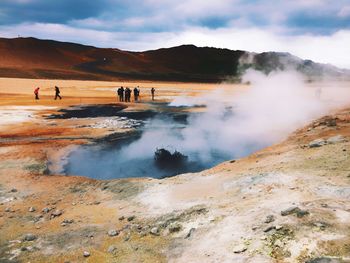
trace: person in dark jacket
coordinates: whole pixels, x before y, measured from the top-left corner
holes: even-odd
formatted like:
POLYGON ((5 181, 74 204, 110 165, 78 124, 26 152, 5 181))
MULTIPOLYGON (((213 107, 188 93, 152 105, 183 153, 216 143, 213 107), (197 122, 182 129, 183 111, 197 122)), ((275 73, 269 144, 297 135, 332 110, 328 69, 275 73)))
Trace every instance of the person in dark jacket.
POLYGON ((59 87, 55 86, 55 98, 54 98, 56 101, 58 97, 61 101, 62 97, 60 95, 60 91, 59 87))
POLYGON ((151 92, 152 100, 154 101, 155 90, 152 86, 151 92))

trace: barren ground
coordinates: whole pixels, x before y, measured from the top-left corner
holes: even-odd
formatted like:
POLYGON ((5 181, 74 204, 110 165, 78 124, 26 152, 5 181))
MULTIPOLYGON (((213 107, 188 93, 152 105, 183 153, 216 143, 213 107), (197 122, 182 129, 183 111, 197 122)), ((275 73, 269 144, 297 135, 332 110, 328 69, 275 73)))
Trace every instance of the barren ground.
MULTIPOLYGON (((149 101, 149 87, 156 87, 158 101, 168 100, 177 95, 184 94, 194 96, 215 89, 216 85, 202 84, 156 83, 116 83, 108 82, 0 79, 0 262, 307 262, 350 262, 350 157, 350 109, 344 109, 334 112, 296 131, 285 140, 242 159, 229 161, 208 170, 194 174, 187 174, 160 180, 146 178, 99 181, 77 176, 47 175, 47 170, 59 172, 59 167, 55 167, 75 145, 89 143, 91 140, 127 130, 116 128, 90 129, 85 124, 93 120, 49 120, 44 117, 72 105, 117 103, 114 88, 119 85, 130 86, 140 85, 142 102, 149 101), (63 101, 54 101, 52 95, 54 85, 61 86, 63 101), (42 87, 41 101, 33 101, 32 91, 35 86, 42 87), (316 139, 325 139, 316 147, 310 147, 310 143, 316 139), (83 252, 89 252, 89 256, 84 257, 83 252)), ((146 109, 153 106, 147 103, 132 103, 127 110, 146 109)), ((234 92, 244 92, 246 86, 235 86, 234 92)))

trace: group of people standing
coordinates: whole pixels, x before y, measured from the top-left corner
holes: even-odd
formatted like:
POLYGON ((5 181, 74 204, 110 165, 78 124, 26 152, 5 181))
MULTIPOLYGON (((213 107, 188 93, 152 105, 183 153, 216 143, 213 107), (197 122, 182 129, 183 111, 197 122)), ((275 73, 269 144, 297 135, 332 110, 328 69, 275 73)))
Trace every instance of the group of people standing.
MULTIPOLYGON (((119 99, 120 102, 130 102, 131 100, 131 94, 132 92, 130 88, 128 87, 124 88, 122 85, 121 87, 117 89, 117 95, 119 99)), ((140 89, 139 87, 135 87, 133 90, 134 100, 136 102, 138 102, 140 97, 140 89)), ((153 88, 152 87, 151 92, 152 100, 154 100, 155 89, 153 88)))
MULTIPOLYGON (((130 102, 131 100, 131 93, 132 93, 131 89, 127 87, 124 90, 124 88, 122 85, 119 89, 118 87, 117 93, 120 102, 130 102)), ((134 91, 134 97, 135 95, 135 89, 134 91)), ((136 102, 136 98, 135 96, 135 100, 136 102)), ((135 88, 136 90, 138 89, 136 88, 135 88)))
MULTIPOLYGON (((55 86, 55 95, 54 100, 57 100, 58 97, 61 101, 62 97, 60 95, 60 91, 59 87, 55 86)), ((40 99, 39 96, 40 87, 38 87, 34 90, 35 100, 39 100, 40 99)))

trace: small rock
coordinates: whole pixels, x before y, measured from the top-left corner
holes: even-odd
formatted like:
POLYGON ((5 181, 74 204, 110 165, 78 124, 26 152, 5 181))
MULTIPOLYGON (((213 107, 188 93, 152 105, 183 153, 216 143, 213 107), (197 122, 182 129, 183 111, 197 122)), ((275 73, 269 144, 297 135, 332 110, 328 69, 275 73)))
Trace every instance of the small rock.
POLYGON ((309 215, 309 212, 306 210, 299 210, 301 211, 297 211, 296 214, 298 218, 305 217, 303 216, 309 215))
POLYGON ((11 212, 11 208, 10 207, 6 207, 4 211, 7 212, 11 212))
POLYGON ((14 188, 9 191, 12 193, 18 192, 17 191, 17 189, 14 188))
POLYGON ((276 225, 275 228, 276 230, 280 230, 284 227, 280 225, 276 225))
POLYGON ((63 213, 63 211, 58 209, 57 209, 52 212, 50 217, 53 218, 61 216, 63 213))
POLYGON ((35 207, 31 207, 27 210, 30 212, 35 212, 36 211, 35 207))
POLYGON ((37 236, 33 234, 29 233, 25 235, 23 239, 25 241, 33 241, 37 239, 37 236))
POLYGON ((42 209, 42 212, 45 213, 49 213, 51 210, 51 208, 47 207, 46 207, 42 209))
POLYGON ((309 143, 309 148, 313 148, 320 147, 326 144, 326 141, 323 139, 317 139, 309 143))
POLYGON ((150 231, 151 234, 155 235, 159 235, 159 228, 157 227, 153 227, 150 231))
POLYGON ((195 230, 195 228, 191 228, 185 237, 185 239, 186 239, 190 238, 193 234, 195 230))
POLYGON ((135 218, 135 217, 133 214, 131 217, 130 215, 127 219, 128 222, 129 220, 129 222, 134 220, 135 218))
POLYGON ((91 254, 87 251, 84 251, 83 254, 84 257, 89 257, 90 255, 91 254))
POLYGON ((265 220, 264 223, 270 223, 274 221, 275 219, 276 218, 272 215, 268 215, 265 220))
POLYGON ((299 209, 301 208, 294 206, 292 207, 291 207, 282 211, 281 210, 281 215, 284 216, 286 216, 297 212, 301 210, 299 209))
POLYGON ((98 201, 95 201, 94 200, 93 205, 98 205, 102 202, 98 201))
POLYGON ((112 236, 110 237, 115 236, 116 236, 120 233, 116 230, 113 229, 108 231, 108 236, 112 236))
POLYGON ((117 251, 117 247, 112 245, 108 247, 107 251, 108 253, 113 254, 117 251))
POLYGON ((169 232, 171 233, 178 232, 180 231, 182 227, 181 224, 175 222, 169 225, 169 232))
POLYGON ((70 224, 74 223, 74 220, 73 219, 65 219, 61 222, 66 224, 70 224))
POLYGON ((243 245, 239 245, 233 248, 233 252, 236 253, 242 253, 246 251, 247 249, 247 247, 246 246, 242 244, 243 245))
POLYGON ((125 218, 126 217, 122 216, 120 217, 119 218, 120 222, 121 221, 125 219, 125 218))
POLYGON ((270 226, 263 230, 265 233, 270 232, 270 231, 275 229, 275 226, 270 226))

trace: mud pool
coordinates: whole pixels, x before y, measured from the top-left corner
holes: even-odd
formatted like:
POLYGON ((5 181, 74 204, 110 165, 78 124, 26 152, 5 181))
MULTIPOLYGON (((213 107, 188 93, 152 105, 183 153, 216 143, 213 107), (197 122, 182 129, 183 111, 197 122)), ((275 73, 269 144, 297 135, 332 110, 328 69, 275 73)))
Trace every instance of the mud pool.
MULTIPOLYGON (((104 180, 118 178, 146 177, 163 178, 190 172, 197 172, 214 166, 224 161, 230 160, 252 152, 261 147, 260 145, 246 143, 244 152, 233 148, 228 149, 215 144, 215 138, 209 138, 218 128, 210 126, 213 131, 204 130, 207 142, 203 141, 198 144, 192 139, 186 137, 188 133, 196 135, 196 131, 190 130, 196 127, 196 121, 200 120, 203 113, 193 112, 186 108, 171 107, 165 104, 156 110, 134 111, 126 111, 122 108, 104 106, 102 112, 90 107, 68 110, 51 118, 84 118, 91 115, 85 112, 93 112, 94 117, 109 117, 103 121, 107 126, 113 123, 119 123, 134 130, 123 133, 116 133, 95 141, 93 144, 85 145, 70 153, 64 166, 64 174, 86 176, 91 178, 104 180), (155 153, 156 149, 165 149, 172 153, 177 151, 186 156, 188 161, 178 166, 170 165, 166 168, 158 166, 155 160, 155 153)), ((225 118, 232 112, 223 112, 221 118, 225 118)))

